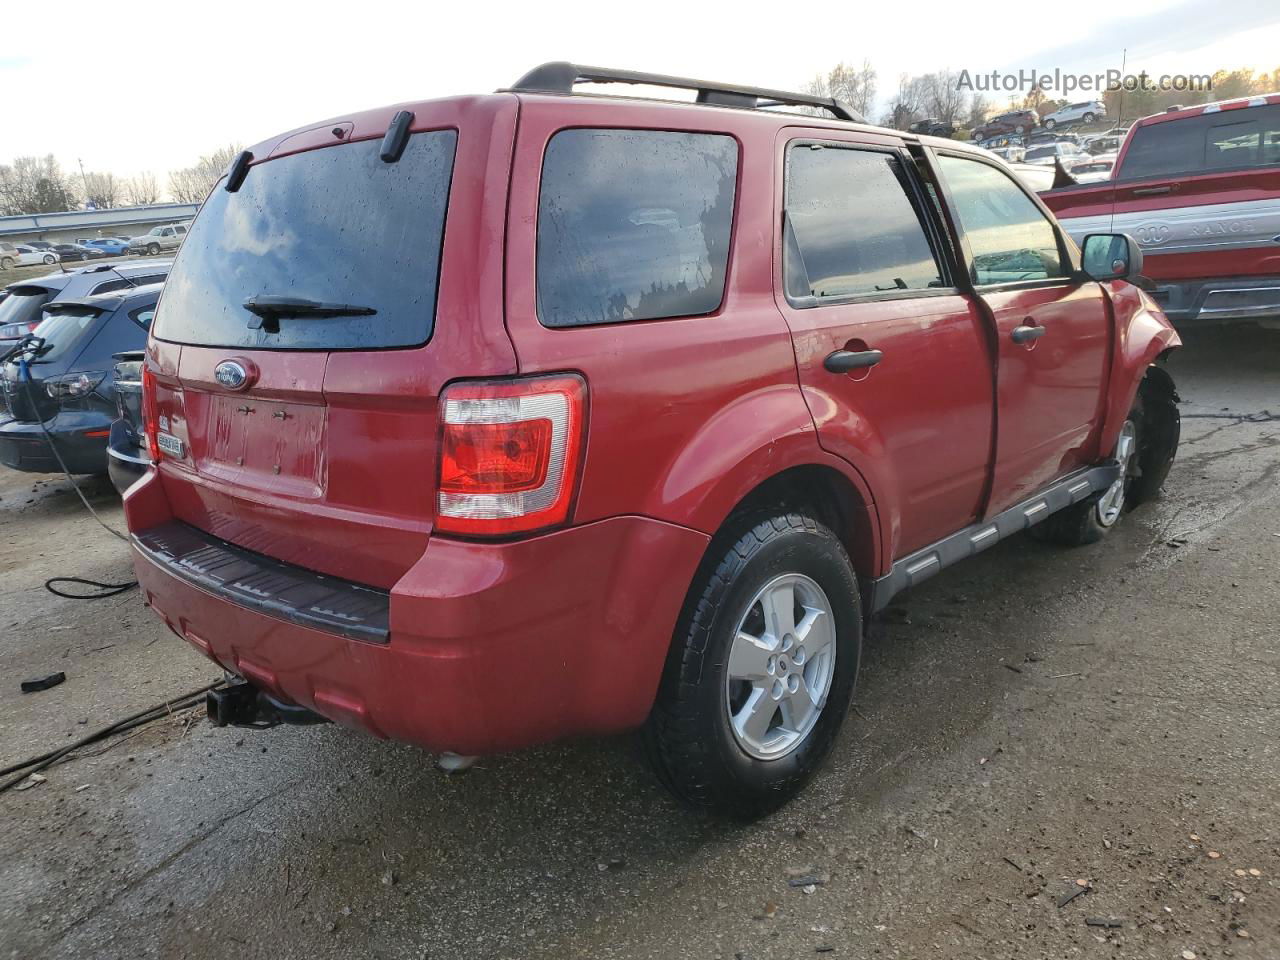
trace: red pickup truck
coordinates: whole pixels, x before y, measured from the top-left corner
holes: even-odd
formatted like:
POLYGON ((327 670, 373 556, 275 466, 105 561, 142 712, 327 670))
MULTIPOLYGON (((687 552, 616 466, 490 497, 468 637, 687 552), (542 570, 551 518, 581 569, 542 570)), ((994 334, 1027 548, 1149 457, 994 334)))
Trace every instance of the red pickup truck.
POLYGON ((1089 233, 1122 232, 1136 237, 1144 252, 1144 273, 1156 283, 1155 298, 1172 322, 1280 319, 1280 93, 1180 109, 1145 118, 1134 124, 1120 149, 1113 178, 1103 183, 1061 187, 1040 194, 1077 243, 1089 233))

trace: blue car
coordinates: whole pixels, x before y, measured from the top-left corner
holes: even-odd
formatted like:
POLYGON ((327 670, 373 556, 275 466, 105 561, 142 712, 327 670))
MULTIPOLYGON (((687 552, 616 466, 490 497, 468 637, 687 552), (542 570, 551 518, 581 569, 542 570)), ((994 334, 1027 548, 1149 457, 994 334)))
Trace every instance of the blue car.
POLYGON ((126 253, 129 240, 113 237, 77 241, 85 246, 98 249, 111 256, 121 256, 126 253))

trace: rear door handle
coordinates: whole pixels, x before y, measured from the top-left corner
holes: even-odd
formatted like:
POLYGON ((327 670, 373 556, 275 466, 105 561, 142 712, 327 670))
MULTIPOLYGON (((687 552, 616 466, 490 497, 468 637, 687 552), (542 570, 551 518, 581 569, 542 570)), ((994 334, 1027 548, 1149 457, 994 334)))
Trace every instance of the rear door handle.
POLYGON ((828 371, 834 373, 845 373, 853 370, 869 368, 879 363, 882 358, 882 351, 878 350, 857 351, 837 350, 828 355, 824 361, 824 368, 828 371))
POLYGON ((1047 328, 1043 326, 1039 326, 1020 325, 1011 330, 1011 338, 1015 344, 1023 344, 1031 342, 1041 337, 1047 332, 1047 328))

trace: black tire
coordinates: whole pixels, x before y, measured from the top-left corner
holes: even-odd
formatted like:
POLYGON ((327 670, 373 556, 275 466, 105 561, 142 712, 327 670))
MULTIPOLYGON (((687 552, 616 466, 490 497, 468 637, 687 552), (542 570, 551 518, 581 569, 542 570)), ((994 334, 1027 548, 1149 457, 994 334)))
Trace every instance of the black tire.
POLYGON ((151 256, 155 256, 159 254, 160 248, 158 244, 153 243, 148 245, 147 250, 147 254, 151 256))
POLYGON ((1094 123, 1096 118, 1094 114, 1090 112, 1083 115, 1083 122, 1086 124, 1090 124, 1094 123))
POLYGON ((47 254, 42 258, 44 264, 48 265, 52 265, 57 262, 57 258, 52 255, 47 254))
POLYGON ((654 706, 641 736, 645 752, 662 783, 686 804, 719 815, 749 821, 777 809, 801 789, 829 752, 845 716, 858 674, 862 626, 857 582, 846 551, 837 536, 810 515, 778 509, 753 513, 730 522, 714 541, 694 581, 674 638, 654 706), (729 720, 728 657, 739 624, 759 591, 776 577, 791 573, 809 578, 823 590, 833 613, 835 660, 828 695, 812 728, 789 752, 775 759, 763 760, 750 755, 738 741, 729 720))
POLYGON ((14 259, 10 257, 0 258, 0 269, 8 270, 9 269, 13 269, 15 265, 14 259))
POLYGON ((1025 127, 1020 124, 1014 128, 1014 132, 1019 135, 1022 135, 1025 131, 1025 127))
MULTIPOLYGON (((1163 369, 1152 367, 1141 384, 1128 418, 1134 424, 1136 449, 1125 480, 1122 514, 1143 503, 1155 498, 1164 484, 1175 457, 1180 435, 1180 418, 1176 403, 1178 398, 1171 378, 1163 369)), ((1077 504, 1059 511, 1031 529, 1036 538, 1069 546, 1079 546, 1098 542, 1113 528, 1119 517, 1109 525, 1102 522, 1098 505, 1104 494, 1099 493, 1077 504)))
POLYGON ((1042 122, 1046 129, 1051 130, 1055 128, 1057 124, 1056 120, 1051 119, 1047 119, 1042 122))

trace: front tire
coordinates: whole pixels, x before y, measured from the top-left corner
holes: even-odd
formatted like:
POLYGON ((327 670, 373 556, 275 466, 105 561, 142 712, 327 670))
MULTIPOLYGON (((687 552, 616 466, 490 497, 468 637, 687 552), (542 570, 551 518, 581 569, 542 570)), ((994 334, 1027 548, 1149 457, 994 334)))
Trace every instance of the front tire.
POLYGON ((159 254, 160 250, 159 244, 152 244, 148 245, 146 253, 151 256, 155 256, 159 254))
POLYGON ((1043 123, 1046 129, 1051 130, 1055 128, 1057 124, 1056 120, 1050 119, 1046 119, 1043 123))
POLYGON ((1083 116, 1083 122, 1086 124, 1090 124, 1094 123, 1096 118, 1093 113, 1085 113, 1083 116))
POLYGON ((6 270, 15 268, 15 262, 13 258, 5 257, 0 259, 0 269, 6 270))
POLYGON ((833 532, 809 515, 777 509, 751 514, 731 523, 717 538, 692 585, 652 711, 642 735, 647 756, 663 783, 684 802, 716 814, 750 820, 777 809, 801 789, 829 752, 846 713, 858 672, 861 644, 861 617, 857 584, 846 550, 833 532))
POLYGON ((57 262, 57 258, 52 255, 47 254, 42 258, 44 264, 48 265, 52 265, 57 262))

